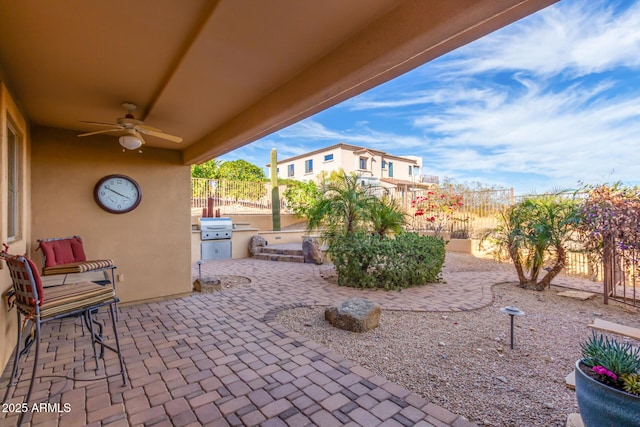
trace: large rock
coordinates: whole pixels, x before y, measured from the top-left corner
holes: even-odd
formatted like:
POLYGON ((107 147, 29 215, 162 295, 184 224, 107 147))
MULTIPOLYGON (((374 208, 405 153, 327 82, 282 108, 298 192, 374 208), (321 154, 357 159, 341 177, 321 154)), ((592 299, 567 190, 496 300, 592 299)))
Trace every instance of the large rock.
POLYGON ((258 235, 255 235, 250 238, 249 245, 249 251, 252 256, 260 252, 260 248, 263 247, 267 246, 267 241, 263 237, 258 235))
POLYGON ((314 263, 317 265, 323 264, 323 253, 320 245, 317 239, 305 237, 302 243, 302 249, 305 263, 314 263))
POLYGON ((364 298, 351 298, 341 304, 325 309, 325 319, 332 325, 340 329, 356 332, 364 332, 378 327, 381 312, 381 308, 379 304, 370 301, 364 298))
POLYGON ((216 287, 220 286, 221 282, 218 276, 206 276, 208 277, 197 278, 193 283, 193 287, 194 291, 199 292, 203 292, 203 289, 209 287, 209 288, 216 287))

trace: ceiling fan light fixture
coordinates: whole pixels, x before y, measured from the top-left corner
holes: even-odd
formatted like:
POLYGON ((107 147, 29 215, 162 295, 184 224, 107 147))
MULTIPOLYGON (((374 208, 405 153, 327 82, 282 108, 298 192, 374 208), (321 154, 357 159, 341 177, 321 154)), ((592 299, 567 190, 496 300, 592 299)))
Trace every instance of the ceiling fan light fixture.
POLYGON ((129 135, 120 136, 119 141, 120 145, 125 148, 129 150, 134 150, 140 148, 143 144, 141 139, 136 136, 127 134, 129 135))

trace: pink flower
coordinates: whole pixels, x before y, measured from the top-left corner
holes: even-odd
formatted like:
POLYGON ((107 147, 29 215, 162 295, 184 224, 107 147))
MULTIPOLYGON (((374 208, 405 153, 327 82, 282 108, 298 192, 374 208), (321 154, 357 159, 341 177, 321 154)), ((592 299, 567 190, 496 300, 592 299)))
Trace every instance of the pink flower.
POLYGON ((604 375, 610 377, 612 380, 616 381, 617 379, 617 375, 609 370, 602 366, 595 366, 591 369, 595 372, 600 375, 604 375))

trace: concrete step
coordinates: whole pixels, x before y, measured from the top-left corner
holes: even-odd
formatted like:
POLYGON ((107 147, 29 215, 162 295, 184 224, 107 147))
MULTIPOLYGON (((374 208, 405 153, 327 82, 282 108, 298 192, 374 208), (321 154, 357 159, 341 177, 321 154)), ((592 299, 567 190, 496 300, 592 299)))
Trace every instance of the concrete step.
POLYGON ((304 263, 304 259, 303 255, 287 254, 267 253, 262 252, 255 254, 252 258, 256 259, 272 261, 304 263))
POLYGON ((259 248, 260 253, 264 254, 279 255, 304 256, 302 249, 281 248, 275 247, 271 247, 268 246, 259 248))

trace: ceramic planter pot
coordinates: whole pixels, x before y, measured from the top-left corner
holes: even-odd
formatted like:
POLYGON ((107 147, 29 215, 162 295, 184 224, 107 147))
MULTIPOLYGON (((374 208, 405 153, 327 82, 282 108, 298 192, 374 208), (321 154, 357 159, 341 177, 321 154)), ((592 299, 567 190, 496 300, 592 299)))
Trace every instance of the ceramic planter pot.
POLYGON ((640 427, 640 396, 631 394, 608 386, 592 378, 583 372, 580 368, 582 361, 578 360, 575 366, 575 375, 576 395, 581 416, 585 427, 617 427, 621 426, 632 427, 640 427))

